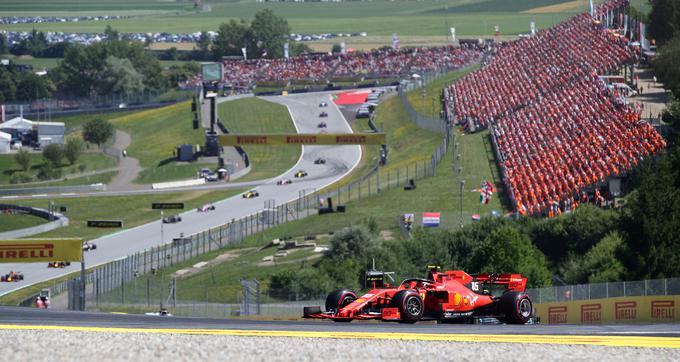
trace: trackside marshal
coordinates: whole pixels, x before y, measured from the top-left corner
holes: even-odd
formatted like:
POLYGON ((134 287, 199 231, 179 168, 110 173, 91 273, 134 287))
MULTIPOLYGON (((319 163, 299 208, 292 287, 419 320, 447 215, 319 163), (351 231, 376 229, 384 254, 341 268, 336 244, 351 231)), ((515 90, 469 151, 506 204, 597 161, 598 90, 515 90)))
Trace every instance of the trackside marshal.
POLYGON ((39 239, 30 239, 0 240, 0 263, 25 263, 40 262, 63 261, 78 262, 82 261, 82 250, 83 240, 79 238, 61 238, 57 239, 45 238, 39 239))

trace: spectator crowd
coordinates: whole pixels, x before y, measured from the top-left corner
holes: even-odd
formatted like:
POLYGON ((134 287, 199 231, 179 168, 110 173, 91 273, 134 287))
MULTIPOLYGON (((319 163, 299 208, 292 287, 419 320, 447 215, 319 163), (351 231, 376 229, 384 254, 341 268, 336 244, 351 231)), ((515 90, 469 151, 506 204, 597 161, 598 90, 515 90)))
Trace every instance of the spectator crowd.
POLYGON ((481 49, 470 46, 461 47, 445 46, 432 48, 406 48, 398 50, 374 50, 366 52, 352 52, 345 54, 322 54, 316 53, 287 58, 269 59, 238 60, 230 59, 223 62, 224 75, 223 82, 228 85, 247 87, 259 82, 280 82, 303 81, 321 82, 335 77, 348 78, 383 78, 405 76, 414 73, 429 72, 437 70, 457 69, 478 61, 482 54, 481 49))
MULTIPOLYGON (((599 203, 602 199, 596 186, 614 175, 620 175, 634 167, 645 157, 653 154, 665 146, 664 140, 649 124, 641 121, 639 112, 620 101, 620 96, 597 77, 601 74, 609 74, 634 61, 638 54, 628 46, 628 40, 603 27, 601 23, 588 14, 581 14, 550 29, 541 31, 531 37, 501 45, 488 65, 453 84, 445 90, 445 102, 448 119, 471 131, 488 126, 497 149, 505 185, 519 214, 546 214, 550 216, 578 207, 588 187, 594 186, 599 203)), ((615 0, 603 4, 596 13, 627 5, 627 1, 615 0)))

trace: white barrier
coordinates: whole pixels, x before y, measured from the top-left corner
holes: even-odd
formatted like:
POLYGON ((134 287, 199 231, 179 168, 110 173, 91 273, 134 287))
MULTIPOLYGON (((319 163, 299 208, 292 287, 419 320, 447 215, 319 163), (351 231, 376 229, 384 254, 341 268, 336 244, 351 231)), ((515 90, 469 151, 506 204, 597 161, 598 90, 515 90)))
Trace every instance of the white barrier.
POLYGON ((178 181, 158 183, 151 184, 153 189, 166 189, 171 188, 191 186, 195 186, 202 185, 206 183, 205 179, 201 178, 202 179, 197 179, 178 181))

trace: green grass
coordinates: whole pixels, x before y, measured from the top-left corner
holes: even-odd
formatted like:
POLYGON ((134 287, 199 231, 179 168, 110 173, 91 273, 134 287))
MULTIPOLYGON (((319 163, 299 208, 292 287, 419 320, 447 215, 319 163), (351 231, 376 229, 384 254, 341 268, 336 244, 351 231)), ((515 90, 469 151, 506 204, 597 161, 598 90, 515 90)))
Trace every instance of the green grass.
MULTIPOLYGON (((266 281, 272 273, 287 269, 299 267, 303 263, 310 263, 299 259, 309 254, 292 254, 289 259, 298 260, 288 264, 280 264, 276 266, 257 266, 263 257, 272 254, 272 249, 258 250, 249 248, 261 246, 273 239, 287 236, 323 234, 362 222, 370 217, 374 218, 381 230, 393 230, 394 236, 399 237, 397 220, 399 216, 405 213, 416 213, 416 225, 420 224, 420 213, 425 212, 442 212, 442 228, 458 228, 460 217, 460 193, 454 182, 453 157, 450 151, 437 168, 437 176, 418 181, 418 188, 413 191, 405 191, 400 187, 396 187, 374 196, 347 202, 347 213, 336 213, 322 216, 316 215, 296 221, 285 223, 247 238, 242 244, 209 253, 164 270, 162 275, 146 275, 132 283, 126 283, 125 294, 127 302, 140 303, 146 299, 146 279, 151 279, 152 291, 151 304, 158 303, 158 286, 167 286, 170 273, 201 261, 208 261, 225 252, 238 252, 240 256, 230 261, 215 265, 199 273, 177 281, 178 300, 207 301, 215 303, 235 303, 235 296, 241 291, 238 279, 257 279, 265 282, 262 290, 266 290, 266 281)), ((466 189, 463 193, 463 217, 466 224, 472 222, 470 216, 475 213, 488 214, 493 209, 502 210, 497 197, 493 198, 490 205, 480 206, 478 193, 473 193, 466 189)), ((463 165, 470 168, 465 172, 465 177, 472 179, 481 177, 490 178, 490 172, 485 160, 465 153, 463 165)), ((485 158, 483 140, 486 134, 477 133, 459 141, 472 154, 480 154, 485 158)), ((120 301, 120 289, 113 291, 105 300, 116 302, 120 301)))
POLYGON ((463 77, 471 72, 480 68, 480 65, 476 64, 466 69, 454 71, 448 73, 426 85, 424 90, 421 88, 407 92, 407 98, 415 110, 422 115, 427 117, 434 118, 439 117, 439 111, 441 107, 441 92, 442 88, 449 86, 456 80, 463 77))
POLYGON ((44 0, 21 1, 11 0, 0 5, 0 14, 30 11, 43 13, 60 12, 72 8, 79 11, 98 11, 104 13, 127 10, 145 11, 156 8, 159 14, 142 16, 127 19, 93 22, 30 24, 22 24, 5 26, 7 30, 30 31, 34 27, 40 30, 83 32, 101 32, 108 25, 124 32, 194 32, 204 30, 216 30, 220 23, 233 19, 252 19, 257 11, 266 8, 272 9, 277 15, 287 19, 293 32, 304 33, 330 33, 367 32, 371 35, 391 35, 394 31, 402 35, 423 35, 447 37, 451 26, 456 27, 458 35, 493 35, 495 25, 499 25, 503 34, 528 33, 531 20, 540 28, 551 26, 568 17, 587 9, 587 1, 580 8, 545 14, 531 14, 521 12, 536 7, 562 3, 568 0, 457 0, 391 1, 383 0, 367 2, 317 3, 259 3, 252 1, 228 2, 211 2, 212 12, 189 12, 190 3, 143 1, 139 2, 125 1, 121 2, 107 1, 86 2, 80 7, 74 0, 55 2, 44 0), (180 10, 177 14, 168 10, 180 10))
POLYGON ((0 185, 0 189, 30 188, 41 187, 71 186, 80 185, 88 185, 100 183, 107 184, 117 175, 118 171, 108 171, 85 176, 79 176, 73 177, 66 175, 66 179, 61 181, 41 182, 35 182, 22 184, 6 185, 0 185))
POLYGON ((45 207, 49 201, 53 201, 57 206, 65 205, 68 210, 66 214, 69 218, 69 226, 38 235, 35 237, 80 237, 90 240, 112 232, 113 231, 87 227, 85 222, 89 219, 122 220, 126 229, 144 224, 159 218, 159 212, 151 209, 151 203, 156 202, 185 202, 185 209, 192 209, 209 202, 223 199, 240 193, 245 190, 225 190, 223 191, 200 191, 147 195, 74 198, 59 198, 36 200, 21 200, 18 204, 26 206, 34 206, 45 207))
POLYGON ((192 114, 189 102, 183 102, 171 106, 143 111, 112 119, 114 126, 132 135, 132 143, 127 150, 129 156, 137 158, 144 170, 135 182, 143 184, 184 179, 195 177, 197 171, 206 165, 197 162, 185 163, 174 162, 173 150, 180 144, 204 145, 204 135, 202 129, 194 130, 192 126, 192 114))
MULTIPOLYGON (((266 101, 262 99, 252 97, 222 103, 218 107, 219 117, 231 133, 297 133, 293 122, 286 107, 281 105, 266 101)), ((298 161, 301 151, 301 146, 253 146, 244 148, 251 162, 251 171, 238 181, 256 180, 276 176, 291 168, 298 161)))
POLYGON ((27 214, 12 214, 0 213, 0 232, 3 232, 31 227, 43 224, 47 222, 47 220, 33 215, 27 214))
MULTIPOLYGON (((116 161, 110 157, 98 152, 86 152, 80 156, 74 165, 69 165, 65 162, 61 165, 63 176, 67 177, 69 174, 78 173, 81 165, 84 165, 84 172, 116 167, 116 161)), ((13 173, 22 171, 20 167, 15 161, 14 154, 0 155, 0 184, 10 188, 15 185, 10 185, 10 179, 13 173)), ((45 163, 41 153, 30 153, 31 163, 28 173, 33 177, 34 181, 38 181, 36 177, 40 167, 45 163)))

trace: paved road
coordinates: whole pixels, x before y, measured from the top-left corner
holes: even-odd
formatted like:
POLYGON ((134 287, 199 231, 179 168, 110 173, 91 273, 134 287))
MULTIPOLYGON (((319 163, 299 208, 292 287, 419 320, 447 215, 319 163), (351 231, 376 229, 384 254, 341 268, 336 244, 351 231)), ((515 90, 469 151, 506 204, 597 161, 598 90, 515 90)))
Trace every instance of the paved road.
POLYGON ((243 319, 220 319, 177 317, 161 317, 138 315, 50 310, 40 310, 33 308, 10 307, 0 306, 0 324, 11 325, 81 326, 90 327, 137 328, 210 329, 221 329, 259 331, 326 332, 373 333, 451 334, 463 333, 467 334, 536 335, 588 335, 680 337, 680 324, 619 324, 587 325, 482 325, 420 323, 416 324, 407 324, 383 322, 378 323, 370 322, 335 323, 331 321, 275 321, 243 319))
MULTIPOLYGON (((256 213, 263 209, 265 200, 273 200, 277 205, 296 199, 302 190, 308 193, 326 186, 342 178, 357 165, 361 157, 361 146, 304 146, 302 155, 295 166, 281 176, 294 180, 291 185, 277 186, 275 178, 257 187, 261 197, 252 199, 243 199, 240 195, 215 203, 216 211, 208 213, 199 213, 193 210, 182 213, 182 223, 163 225, 163 240, 161 240, 161 226, 159 213, 159 220, 131 229, 112 234, 93 241, 99 246, 96 250, 85 254, 86 265, 90 267, 108 262, 169 241, 183 233, 188 235, 223 224, 231 220, 256 213), (306 170, 310 176, 298 180, 292 176, 298 170, 306 170), (327 161, 326 165, 315 165, 314 160, 320 156, 326 157, 327 161)), ((318 133, 319 111, 318 104, 323 101, 329 102, 329 106, 325 109, 328 113, 328 117, 324 119, 328 125, 327 132, 352 132, 350 127, 336 106, 331 102, 329 94, 310 94, 285 97, 273 97, 265 99, 288 106, 298 131, 302 133, 318 133)), ((47 269, 45 262, 31 264, 3 264, 1 272, 12 270, 24 272, 25 280, 17 283, 0 283, 0 295, 28 285, 46 280, 79 270, 78 262, 65 269, 47 269)))
MULTIPOLYGON (((107 186, 107 189, 114 191, 119 190, 139 189, 146 188, 142 185, 136 185, 133 182, 138 176, 142 169, 137 158, 133 157, 135 155, 127 155, 127 157, 123 157, 119 159, 119 172, 107 186)), ((122 155, 122 152, 127 150, 131 143, 131 136, 127 133, 120 130, 116 130, 116 135, 115 142, 111 147, 122 155)))

